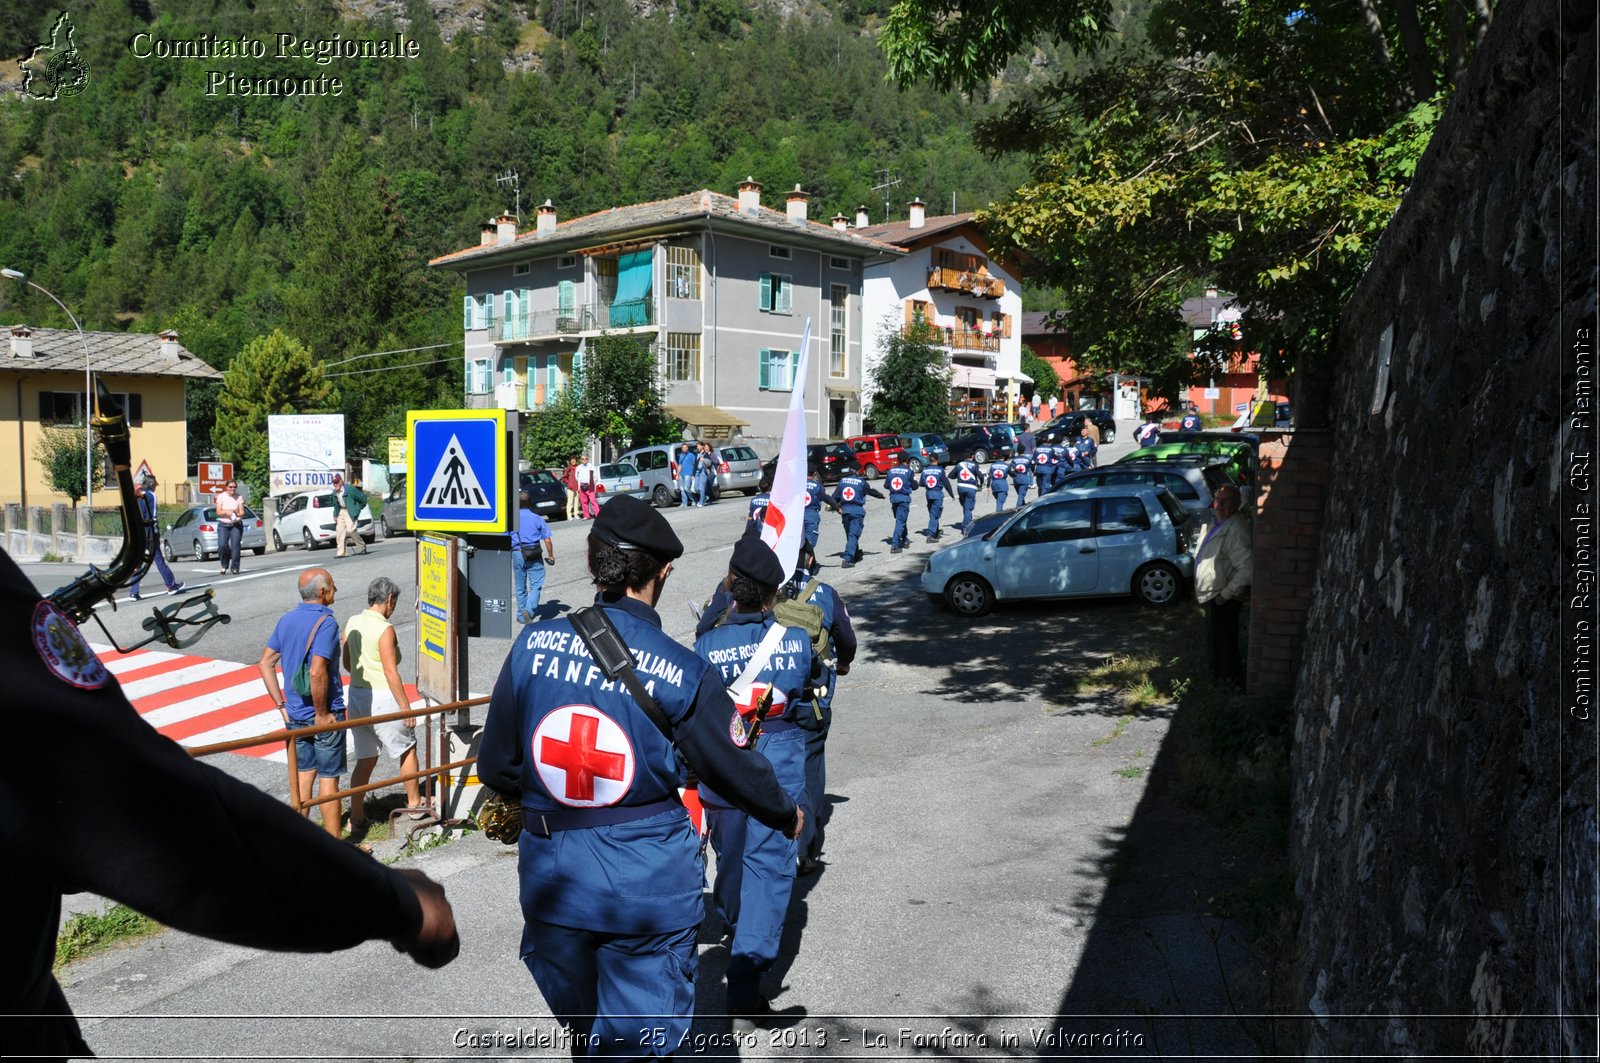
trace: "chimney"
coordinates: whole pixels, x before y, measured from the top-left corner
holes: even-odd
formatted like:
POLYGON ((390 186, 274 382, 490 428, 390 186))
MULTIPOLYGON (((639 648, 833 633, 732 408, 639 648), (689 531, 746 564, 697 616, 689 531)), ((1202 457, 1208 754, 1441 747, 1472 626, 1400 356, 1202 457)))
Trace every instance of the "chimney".
POLYGON ((174 330, 168 329, 159 333, 161 357, 176 364, 181 358, 178 340, 179 334, 174 330))
POLYGON ((480 246, 486 246, 493 245, 496 241, 496 226, 494 220, 490 219, 481 225, 480 246))
POLYGON ((855 228, 864 228, 868 226, 869 219, 866 205, 859 205, 856 212, 855 223, 855 228))
POLYGON ((803 191, 798 183, 793 190, 787 194, 787 216, 790 223, 795 224, 804 224, 807 220, 809 194, 803 191))
POLYGON ((516 218, 508 213, 504 213, 495 219, 496 229, 496 244, 501 245, 511 244, 516 238, 516 218))
POLYGON ((848 229, 849 219, 841 211, 832 217, 831 222, 833 228, 840 231, 845 231, 848 229))
POLYGON ((759 210, 761 185, 754 181, 753 176, 748 176, 745 182, 740 183, 738 187, 738 204, 740 213, 755 213, 759 210))
POLYGON ((13 357, 22 358, 33 358, 32 330, 26 325, 16 325, 11 328, 11 352, 13 357))
POLYGON ((918 229, 924 227, 926 206, 918 197, 908 205, 908 224, 911 229, 918 229))
POLYGON ((1212 299, 1218 298, 1219 292, 1217 288, 1208 286, 1204 290, 1204 294, 1205 298, 1212 299))
POLYGON ((536 228, 536 234, 554 233, 557 225, 557 212, 551 200, 547 199, 545 203, 537 209, 536 228))

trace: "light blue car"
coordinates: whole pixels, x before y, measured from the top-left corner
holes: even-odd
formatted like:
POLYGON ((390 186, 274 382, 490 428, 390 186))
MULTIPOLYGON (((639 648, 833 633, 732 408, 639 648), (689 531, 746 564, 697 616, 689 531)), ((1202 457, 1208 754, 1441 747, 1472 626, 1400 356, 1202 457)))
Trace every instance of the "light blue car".
POLYGON ((1059 490, 1024 506, 985 534, 970 536, 929 556, 920 580, 923 591, 940 598, 961 615, 975 617, 989 612, 997 601, 1131 595, 1148 605, 1167 606, 1178 602, 1193 579, 1191 548, 1200 526, 1165 487, 1133 483, 1059 490))

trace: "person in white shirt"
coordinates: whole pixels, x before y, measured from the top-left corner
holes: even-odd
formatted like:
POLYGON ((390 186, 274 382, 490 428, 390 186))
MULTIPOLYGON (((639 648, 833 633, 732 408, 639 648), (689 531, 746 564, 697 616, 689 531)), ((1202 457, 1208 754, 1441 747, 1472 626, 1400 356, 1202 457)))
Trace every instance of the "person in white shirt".
POLYGON ((1236 516, 1240 503, 1239 489, 1231 484, 1217 489, 1211 505, 1217 516, 1200 539, 1195 558, 1195 597, 1206 609, 1210 664, 1214 679, 1237 684, 1242 683, 1244 670, 1239 650, 1238 635, 1240 615, 1251 584, 1253 567, 1251 531, 1245 519, 1236 516))
POLYGON ((599 507, 596 491, 599 479, 599 469, 586 458, 576 469, 580 506, 582 519, 589 519, 598 515, 599 507))

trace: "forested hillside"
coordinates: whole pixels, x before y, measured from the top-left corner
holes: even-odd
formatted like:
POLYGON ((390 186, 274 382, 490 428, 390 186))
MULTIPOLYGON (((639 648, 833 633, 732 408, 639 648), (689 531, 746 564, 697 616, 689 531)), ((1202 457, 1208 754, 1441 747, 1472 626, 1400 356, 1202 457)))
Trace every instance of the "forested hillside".
MULTIPOLYGON (((177 330, 186 346, 223 369, 250 341, 278 330, 307 345, 335 388, 325 403, 348 414, 349 446, 377 448, 408 407, 459 400, 459 346, 336 364, 354 355, 460 341, 458 281, 422 267, 433 254, 476 242, 481 221, 513 205, 512 192, 494 178, 509 169, 519 173, 523 221, 548 197, 565 219, 613 205, 709 187, 730 192, 747 173, 762 181, 773 205, 797 183, 812 191, 814 217, 868 204, 875 219, 883 213, 882 170, 901 181, 888 194, 895 216, 917 195, 939 210, 984 206, 1021 182, 1024 163, 988 160, 971 145, 975 105, 956 93, 893 87, 873 37, 887 0, 678 0, 437 0, 352 0, 343 4, 230 0, 68 0, 86 79, 81 92, 50 101, 23 97, 18 60, 49 37, 61 0, 11 0, 0 33, 0 83, 0 238, 0 265, 21 270, 68 302, 90 330, 177 330), (418 43, 414 59, 160 58, 150 42, 230 38, 274 43, 278 37, 384 40, 401 31, 418 43), (278 96, 207 95, 209 70, 226 70, 242 78, 340 78, 342 94, 278 96)), ((0 288, 0 321, 66 325, 53 304, 19 285, 0 288)), ((191 458, 209 452, 215 395, 202 387, 191 400, 191 458)))

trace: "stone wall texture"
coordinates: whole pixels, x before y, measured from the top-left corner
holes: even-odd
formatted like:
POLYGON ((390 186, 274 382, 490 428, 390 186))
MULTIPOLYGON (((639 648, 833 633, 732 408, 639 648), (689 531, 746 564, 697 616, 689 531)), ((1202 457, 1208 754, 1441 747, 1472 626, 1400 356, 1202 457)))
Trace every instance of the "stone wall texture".
POLYGON ((1343 320, 1328 422, 1335 427, 1329 488, 1298 682, 1293 839, 1297 889, 1303 904, 1301 1001, 1309 1014, 1307 1047, 1313 1056, 1447 1053, 1594 1056, 1596 999, 1595 724, 1571 720, 1560 697, 1561 459, 1570 422, 1561 395, 1572 385, 1571 330, 1595 313, 1595 0, 1504 0, 1343 320))

